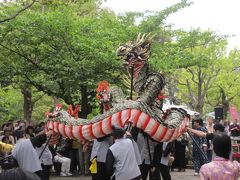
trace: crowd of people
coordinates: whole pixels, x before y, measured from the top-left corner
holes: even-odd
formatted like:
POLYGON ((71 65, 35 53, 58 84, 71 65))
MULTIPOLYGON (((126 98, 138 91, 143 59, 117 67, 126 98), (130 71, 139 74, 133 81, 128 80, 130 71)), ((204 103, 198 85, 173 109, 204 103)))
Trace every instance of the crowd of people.
POLYGON ((2 170, 6 169, 4 162, 10 158, 8 157, 13 157, 16 161, 18 166, 25 171, 34 173, 42 179, 48 180, 51 171, 56 173, 62 176, 71 176, 74 174, 79 174, 90 175, 89 167, 90 149, 90 144, 84 146, 75 140, 61 138, 61 141, 56 145, 52 145, 46 144, 46 140, 49 135, 44 133, 45 127, 44 121, 36 125, 31 122, 27 122, 22 120, 16 122, 10 121, 2 125, 0 139, 0 153, 2 170))
POLYGON ((113 126, 113 130, 112 134, 94 140, 83 145, 76 140, 67 139, 61 138, 61 141, 56 145, 48 144, 47 139, 51 137, 52 132, 44 133, 45 123, 43 122, 35 125, 31 122, 21 121, 14 122, 10 121, 2 125, 2 129, 0 139, 0 151, 2 159, 12 157, 17 168, 9 170, 4 170, 4 165, 2 164, 2 172, 0 176, 10 180, 13 174, 19 174, 19 179, 22 175, 26 179, 36 178, 34 179, 48 180, 51 172, 56 173, 60 176, 68 176, 84 174, 85 175, 91 175, 93 180, 107 180, 114 179, 119 180, 158 179, 171 180, 171 171, 184 172, 188 161, 186 157, 186 152, 191 150, 195 173, 196 176, 200 175, 200 179, 220 179, 228 175, 235 179, 239 176, 240 166, 236 161, 232 161, 231 141, 230 137, 238 137, 240 134, 240 127, 235 119, 230 125, 225 121, 218 122, 214 123, 214 118, 208 117, 205 126, 202 119, 193 119, 192 128, 188 127, 188 132, 193 135, 193 143, 187 132, 174 141, 161 143, 152 139, 145 133, 134 127, 128 131, 122 128, 113 126), (221 167, 221 171, 220 169, 215 167, 221 167))
POLYGON ((195 120, 193 122, 193 128, 188 128, 189 131, 194 134, 194 140, 196 140, 200 148, 196 148, 196 144, 193 144, 193 158, 195 173, 194 175, 200 175, 201 179, 237 179, 239 175, 240 169, 240 164, 236 161, 232 161, 233 159, 232 144, 232 140, 237 138, 238 140, 240 133, 240 127, 237 120, 233 120, 230 124, 228 121, 224 120, 214 123, 214 119, 212 117, 208 117, 206 126, 204 126, 201 119, 195 120))

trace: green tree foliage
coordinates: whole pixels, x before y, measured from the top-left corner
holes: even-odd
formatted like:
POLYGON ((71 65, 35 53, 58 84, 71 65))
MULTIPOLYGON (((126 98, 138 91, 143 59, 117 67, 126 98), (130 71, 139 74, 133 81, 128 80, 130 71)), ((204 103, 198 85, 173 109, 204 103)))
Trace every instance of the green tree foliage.
POLYGON ((218 66, 220 70, 221 69, 219 74, 211 89, 208 91, 207 98, 207 102, 208 106, 213 107, 218 106, 222 106, 224 110, 224 113, 225 119, 228 114, 229 107, 231 104, 236 105, 239 107, 240 103, 239 104, 240 90, 240 73, 239 69, 240 65, 240 55, 239 51, 235 49, 235 50, 230 51, 228 57, 216 62, 216 66, 218 66))
POLYGON ((192 62, 196 63, 196 65, 185 68, 175 71, 175 77, 177 77, 179 86, 179 97, 191 108, 203 115, 203 109, 205 104, 207 93, 211 87, 215 84, 216 80, 219 75, 221 71, 221 67, 217 66, 217 63, 221 63, 226 57, 226 41, 225 37, 219 36, 213 32, 209 31, 202 32, 199 30, 193 30, 187 33, 181 32, 178 41, 181 45, 183 49, 193 57, 192 62))
MULTIPOLYGON (((93 101, 95 97, 95 91, 98 81, 107 80, 111 83, 116 84, 120 83, 120 76, 123 71, 122 66, 115 56, 115 51, 120 44, 135 39, 138 33, 146 33, 151 32, 156 35, 152 48, 151 64, 154 69, 166 71, 169 69, 184 67, 198 63, 195 53, 191 52, 184 41, 184 33, 181 35, 182 39, 174 38, 175 32, 171 31, 171 27, 167 27, 163 21, 171 14, 191 4, 184 0, 158 13, 149 12, 144 14, 138 13, 130 13, 120 16, 116 16, 111 12, 99 9, 99 1, 92 0, 88 1, 84 0, 76 1, 49 1, 41 1, 25 11, 11 21, 0 24, 0 66, 4 69, 0 71, 4 78, 1 83, 6 85, 13 84, 18 88, 28 87, 30 89, 36 89, 41 92, 50 96, 63 99, 66 104, 71 104, 80 103, 84 112, 84 117, 92 111, 89 108, 89 101, 93 101), (136 18, 140 18, 140 22, 136 24, 136 18)), ((8 8, 2 8, 1 13, 7 16, 23 5, 16 3, 8 4, 8 8)))
POLYGON ((127 24, 119 21, 118 18, 105 11, 99 12, 97 16, 93 16, 92 12, 89 16, 79 15, 78 10, 74 11, 72 7, 63 3, 49 8, 46 6, 44 12, 40 11, 32 10, 27 11, 13 21, 8 22, 1 26, 1 40, 0 47, 4 57, 9 58, 1 58, 2 66, 8 66, 13 74, 13 77, 23 84, 28 84, 49 95, 61 98, 68 104, 79 103, 79 98, 81 93, 81 100, 85 99, 89 96, 89 92, 94 91, 99 81, 105 79, 114 79, 113 74, 121 69, 120 63, 116 60, 115 51, 120 42, 126 42, 130 37, 134 37, 136 33, 136 28, 129 28, 127 24))
POLYGON ((12 87, 8 86, 10 87, 1 88, 0 91, 0 124, 9 120, 19 120, 20 117, 23 117, 23 113, 22 109, 23 103, 23 98, 20 91, 12 88, 12 87))

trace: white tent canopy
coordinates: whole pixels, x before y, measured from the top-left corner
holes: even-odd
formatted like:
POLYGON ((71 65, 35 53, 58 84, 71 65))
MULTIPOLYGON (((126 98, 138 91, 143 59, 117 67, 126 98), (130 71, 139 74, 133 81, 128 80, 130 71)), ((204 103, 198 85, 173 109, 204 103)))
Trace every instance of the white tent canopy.
POLYGON ((187 106, 179 105, 170 104, 169 100, 167 100, 166 103, 163 104, 163 106, 162 110, 165 111, 168 109, 173 108, 181 108, 185 110, 186 112, 187 110, 187 112, 190 116, 199 115, 199 112, 194 111, 190 110, 187 106))

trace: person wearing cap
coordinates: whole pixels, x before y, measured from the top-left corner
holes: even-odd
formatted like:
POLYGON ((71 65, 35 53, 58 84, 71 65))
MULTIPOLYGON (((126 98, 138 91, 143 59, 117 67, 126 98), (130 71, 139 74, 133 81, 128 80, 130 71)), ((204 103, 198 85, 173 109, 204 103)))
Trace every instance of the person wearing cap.
POLYGON ((124 129, 113 126, 113 130, 112 135, 115 140, 115 143, 111 146, 110 147, 107 153, 106 164, 106 169, 109 176, 113 180, 139 180, 141 177, 141 173, 139 169, 132 141, 128 138, 124 138, 125 131, 124 129))

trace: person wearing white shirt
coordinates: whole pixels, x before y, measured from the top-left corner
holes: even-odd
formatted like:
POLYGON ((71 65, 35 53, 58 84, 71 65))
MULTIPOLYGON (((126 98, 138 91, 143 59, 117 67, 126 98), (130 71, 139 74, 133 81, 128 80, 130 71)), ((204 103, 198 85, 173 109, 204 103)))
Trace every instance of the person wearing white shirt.
MULTIPOLYGON (((12 154, 13 156, 17 161, 20 168, 26 171, 31 172, 37 174, 42 180, 42 170, 41 163, 39 159, 38 155, 35 149, 34 148, 38 146, 40 146, 44 143, 45 143, 47 137, 46 134, 42 134, 33 138, 29 139, 26 139, 26 135, 24 130, 18 130, 14 132, 18 140, 12 151, 12 154)), ((51 133, 50 131, 49 134, 51 133)))

